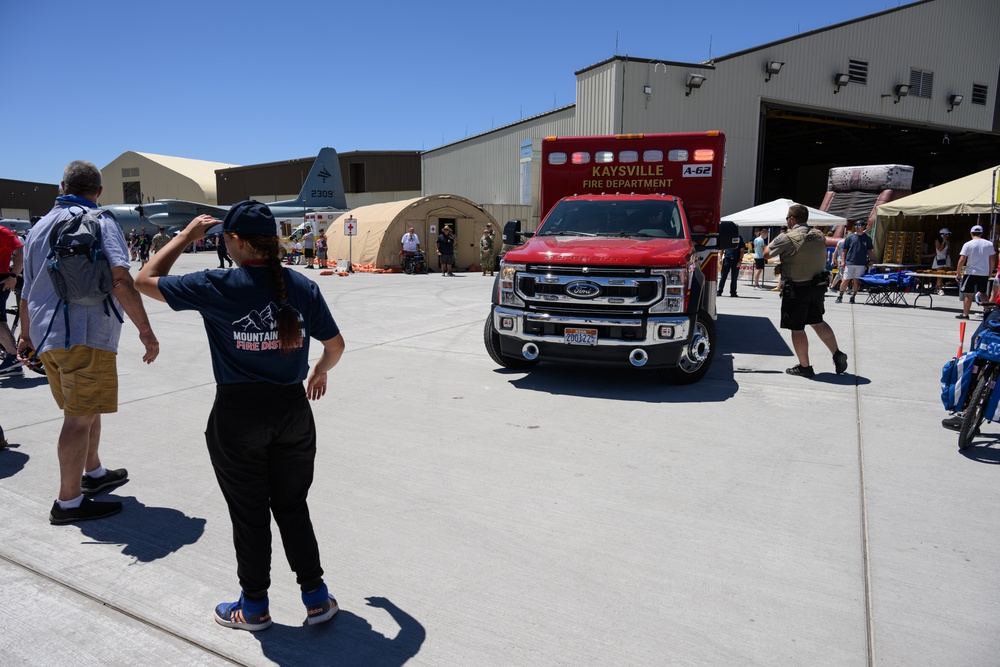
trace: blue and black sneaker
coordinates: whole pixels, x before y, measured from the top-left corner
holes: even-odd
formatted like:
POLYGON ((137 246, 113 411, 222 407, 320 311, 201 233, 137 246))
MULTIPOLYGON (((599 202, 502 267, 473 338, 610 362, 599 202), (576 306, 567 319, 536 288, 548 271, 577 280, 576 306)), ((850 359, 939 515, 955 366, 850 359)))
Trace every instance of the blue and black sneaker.
POLYGON ((253 632, 264 630, 272 625, 272 620, 269 614, 269 606, 267 598, 261 601, 246 600, 242 592, 240 598, 237 602, 219 604, 215 610, 214 616, 217 623, 228 628, 241 629, 253 632))
POLYGON ((339 610, 338 604, 335 598, 329 594, 326 584, 322 584, 319 588, 314 591, 302 593, 302 599, 307 611, 307 616, 303 624, 306 625, 314 625, 322 623, 333 617, 339 610))

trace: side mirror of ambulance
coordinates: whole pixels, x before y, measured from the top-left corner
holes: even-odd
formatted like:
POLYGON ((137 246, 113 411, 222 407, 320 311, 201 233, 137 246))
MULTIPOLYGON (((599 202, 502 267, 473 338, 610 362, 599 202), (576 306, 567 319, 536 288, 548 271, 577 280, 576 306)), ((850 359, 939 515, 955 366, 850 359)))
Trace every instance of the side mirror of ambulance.
POLYGON ((515 246, 521 245, 523 242, 520 228, 521 222, 520 220, 508 220, 505 224, 502 237, 504 244, 515 246))
POLYGON ((734 222, 728 221, 722 221, 719 223, 718 236, 718 250, 726 250, 734 248, 740 245, 740 235, 738 226, 734 222))

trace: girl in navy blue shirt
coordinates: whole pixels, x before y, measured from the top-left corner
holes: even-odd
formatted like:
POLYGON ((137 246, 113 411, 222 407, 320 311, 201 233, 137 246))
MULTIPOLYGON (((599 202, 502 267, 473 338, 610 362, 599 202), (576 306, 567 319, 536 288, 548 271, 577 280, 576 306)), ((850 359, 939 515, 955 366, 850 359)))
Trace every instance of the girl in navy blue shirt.
POLYGON ((205 237, 221 221, 205 214, 196 218, 142 268, 134 283, 142 294, 167 303, 173 310, 196 310, 203 316, 218 390, 206 431, 207 448, 233 523, 233 535, 242 592, 238 601, 217 605, 214 619, 223 626, 255 631, 271 626, 267 593, 270 583, 271 539, 270 525, 272 513, 279 529, 288 562, 296 574, 309 625, 327 621, 339 610, 324 581, 319 552, 306 501, 314 470, 316 431, 309 400, 321 399, 327 389, 327 374, 343 356, 344 340, 316 284, 280 263, 276 222, 266 204, 248 200, 232 206, 222 222, 224 242, 238 269, 203 271, 176 277, 167 273, 188 245, 205 237), (321 341, 322 353, 310 370, 308 360, 310 337, 321 341))

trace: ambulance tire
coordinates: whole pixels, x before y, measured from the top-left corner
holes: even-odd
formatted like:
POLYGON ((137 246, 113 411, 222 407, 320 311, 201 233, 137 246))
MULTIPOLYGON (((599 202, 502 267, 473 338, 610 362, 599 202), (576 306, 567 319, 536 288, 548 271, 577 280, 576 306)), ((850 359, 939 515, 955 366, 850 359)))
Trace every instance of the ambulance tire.
POLYGON ((676 367, 664 369, 661 374, 670 384, 681 385, 692 384, 699 381, 707 372, 710 367, 715 354, 716 340, 716 331, 714 322, 706 312, 700 311, 696 320, 694 336, 691 343, 686 346, 679 363, 676 367))
POLYGON ((484 332, 484 344, 489 355, 494 362, 503 367, 512 370, 526 370, 534 367, 538 363, 538 359, 531 360, 520 358, 501 355, 500 336, 494 326, 492 313, 490 313, 485 323, 484 332))

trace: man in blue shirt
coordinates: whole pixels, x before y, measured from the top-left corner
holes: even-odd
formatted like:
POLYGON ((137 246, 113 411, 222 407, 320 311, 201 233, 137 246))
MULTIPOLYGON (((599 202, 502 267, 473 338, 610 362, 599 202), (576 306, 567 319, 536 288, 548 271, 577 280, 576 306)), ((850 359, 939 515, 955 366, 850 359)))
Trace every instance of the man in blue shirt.
POLYGON ((843 276, 840 282, 840 291, 835 303, 841 303, 849 282, 852 283, 852 291, 849 303, 854 304, 856 295, 859 289, 859 278, 867 272, 872 263, 873 243, 871 238, 866 233, 866 222, 858 219, 854 224, 854 232, 846 237, 844 241, 844 261, 843 276))
MULTIPOLYGON (((117 412, 118 388, 116 359, 122 323, 107 312, 103 304, 90 306, 69 303, 64 318, 57 293, 48 272, 49 236, 55 226, 87 208, 94 208, 102 189, 101 173, 93 163, 75 160, 66 167, 61 185, 64 195, 57 198, 54 208, 31 229, 24 251, 24 285, 20 304, 21 328, 17 353, 22 356, 34 347, 44 365, 54 399, 65 415, 58 442, 60 473, 59 495, 50 512, 50 523, 59 524, 106 517, 121 511, 121 502, 99 502, 83 498, 128 481, 126 469, 108 470, 102 464, 98 453, 101 431, 101 414, 117 412)), ((104 216, 101 220, 102 251, 109 258, 114 286, 111 295, 136 326, 145 349, 143 361, 150 363, 158 356, 159 346, 129 271, 129 252, 121 229, 112 217, 104 216)))
POLYGON ((763 275, 766 264, 766 260, 764 256, 764 249, 767 244, 767 229, 761 228, 756 231, 756 236, 753 242, 754 264, 754 269, 752 285, 753 289, 764 289, 763 282, 763 275))

